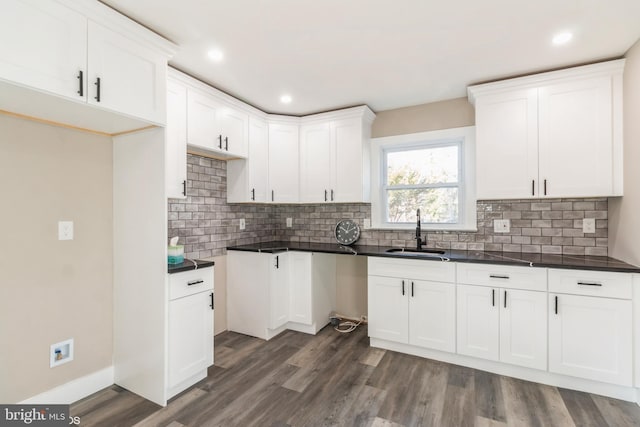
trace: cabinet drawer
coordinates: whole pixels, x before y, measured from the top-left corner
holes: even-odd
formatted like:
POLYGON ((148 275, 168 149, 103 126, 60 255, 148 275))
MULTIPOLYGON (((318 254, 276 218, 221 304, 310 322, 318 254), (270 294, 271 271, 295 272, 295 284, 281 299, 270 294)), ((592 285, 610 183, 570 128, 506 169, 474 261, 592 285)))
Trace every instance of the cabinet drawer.
POLYGON ((213 274, 213 267, 207 267, 199 269, 186 271, 184 272, 169 274, 169 300, 172 300, 186 296, 209 290, 213 290, 214 275, 213 274))
POLYGON ((523 267, 486 264, 464 263, 457 263, 457 273, 458 283, 496 287, 541 291, 547 291, 547 272, 545 268, 523 267))
POLYGON ((563 269, 549 269, 549 291, 559 293, 627 299, 632 299, 632 275, 628 273, 607 272, 563 269))
POLYGON ((409 260, 393 258, 375 257, 368 257, 368 274, 377 276, 392 277, 421 280, 445 282, 455 282, 455 264, 449 262, 425 260, 409 260))

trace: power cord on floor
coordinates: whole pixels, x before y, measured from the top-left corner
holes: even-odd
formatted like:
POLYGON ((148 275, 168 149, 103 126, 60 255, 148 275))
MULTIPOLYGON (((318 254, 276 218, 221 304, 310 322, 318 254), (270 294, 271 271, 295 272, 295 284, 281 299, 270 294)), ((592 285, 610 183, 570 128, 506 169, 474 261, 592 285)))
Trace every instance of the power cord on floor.
POLYGON ((364 316, 361 316, 360 320, 356 322, 351 320, 343 321, 345 322, 340 322, 340 318, 336 316, 332 316, 330 319, 332 324, 337 332, 344 333, 348 333, 352 332, 366 320, 364 316))

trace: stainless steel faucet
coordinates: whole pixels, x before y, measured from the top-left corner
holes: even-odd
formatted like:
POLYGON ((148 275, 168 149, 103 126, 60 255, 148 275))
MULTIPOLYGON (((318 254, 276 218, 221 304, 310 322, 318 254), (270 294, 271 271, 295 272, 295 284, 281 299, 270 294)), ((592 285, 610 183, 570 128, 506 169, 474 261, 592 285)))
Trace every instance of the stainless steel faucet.
POLYGON ((415 235, 416 243, 416 249, 421 252, 423 244, 426 244, 426 241, 423 241, 421 234, 420 210, 420 209, 417 209, 417 216, 416 237, 415 235))

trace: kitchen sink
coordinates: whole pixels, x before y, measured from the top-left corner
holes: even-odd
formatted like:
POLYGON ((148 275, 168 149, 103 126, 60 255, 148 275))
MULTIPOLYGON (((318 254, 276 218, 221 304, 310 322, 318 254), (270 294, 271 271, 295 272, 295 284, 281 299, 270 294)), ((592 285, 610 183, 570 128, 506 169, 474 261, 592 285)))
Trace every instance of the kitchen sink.
POLYGON ((392 253, 400 255, 404 254, 408 256, 440 256, 445 254, 445 251, 436 249, 423 249, 419 250, 412 248, 391 248, 384 251, 387 253, 392 253))

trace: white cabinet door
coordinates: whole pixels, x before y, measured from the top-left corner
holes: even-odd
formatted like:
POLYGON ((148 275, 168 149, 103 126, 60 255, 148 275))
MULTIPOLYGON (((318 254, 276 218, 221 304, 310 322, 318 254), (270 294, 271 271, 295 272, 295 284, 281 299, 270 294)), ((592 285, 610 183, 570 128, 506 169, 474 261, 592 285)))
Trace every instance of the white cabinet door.
POLYGON ((365 196, 364 186, 368 186, 369 175, 363 169, 364 144, 363 137, 363 121, 359 118, 336 120, 331 123, 331 127, 334 143, 331 148, 335 151, 332 154, 333 164, 331 172, 335 178, 332 188, 331 201, 343 203, 348 202, 368 202, 365 196))
POLYGON ((329 122, 304 126, 300 127, 300 201, 308 203, 326 202, 330 200, 332 185, 332 148, 331 127, 329 122))
POLYGON ((300 323, 307 325, 312 325, 312 314, 313 291, 312 287, 316 285, 312 281, 312 253, 290 252, 288 258, 290 272, 289 289, 290 298, 289 301, 289 321, 300 323))
POLYGON ((148 120, 155 123, 164 124, 166 120, 166 93, 167 65, 166 58, 150 49, 116 32, 106 28, 90 20, 88 26, 88 103, 98 106, 148 120))
POLYGON ((488 287, 464 285, 457 285, 457 353, 492 360, 499 360, 499 297, 496 289, 488 287))
POLYGON ((368 276, 368 333, 371 338, 377 338, 402 343, 408 343, 408 296, 407 298, 408 285, 407 281, 398 278, 374 276, 368 276))
POLYGON ((289 316, 289 281, 288 258, 288 254, 284 253, 280 253, 271 257, 272 262, 269 281, 270 297, 270 317, 269 328, 275 329, 287 323, 289 316))
POLYGON ((201 92, 189 89, 188 92, 188 107, 187 140, 188 144, 200 148, 212 151, 222 151, 223 141, 218 119, 219 111, 222 107, 218 100, 201 92))
POLYGON ((220 111, 220 115, 219 119, 221 131, 223 138, 223 149, 230 155, 241 157, 247 157, 248 149, 248 127, 249 117, 247 113, 225 106, 220 111))
POLYGON ((269 196, 269 201, 281 203, 294 203, 299 201, 299 158, 298 129, 298 125, 278 124, 269 124, 269 182, 271 193, 269 196))
POLYGON ((165 129, 166 147, 166 157, 165 161, 166 169, 166 185, 167 197, 172 198, 182 198, 186 197, 186 171, 187 155, 186 151, 187 143, 187 91, 186 87, 170 79, 167 83, 167 124, 165 129))
POLYGON ((250 117, 249 124, 249 155, 247 160, 249 168, 249 184, 250 200, 257 202, 266 202, 268 199, 269 182, 268 184, 269 164, 268 129, 266 121, 255 117, 250 117))
POLYGON ((83 15, 56 2, 36 0, 3 0, 0 16, 0 54, 0 78, 73 99, 86 100, 87 94, 87 20, 83 15), (83 89, 83 94, 79 94, 81 84, 83 89), (78 78, 82 71, 82 79, 78 78))
POLYGON ((210 308, 212 291, 197 294, 169 301, 169 340, 168 347, 169 355, 168 384, 170 388, 206 369, 213 364, 213 352, 214 344, 213 340, 214 322, 213 310, 210 308))
POLYGON ((531 291, 507 289, 500 289, 500 360, 507 363, 543 370, 547 370, 547 293, 531 291))
POLYGON ((537 89, 517 90, 497 95, 489 95, 479 98, 476 103, 476 194, 478 199, 494 199, 515 198, 539 196, 538 169, 538 112, 537 89))
POLYGON ((632 302, 628 300, 557 294, 549 294, 549 371, 557 373, 626 386, 632 386, 632 302))
POLYGON ((455 352, 456 297, 455 284, 451 283, 446 283, 410 280, 409 285, 409 344, 449 352, 455 352))
POLYGON ((539 172, 543 187, 546 180, 546 192, 542 188, 542 195, 552 197, 570 197, 603 196, 611 195, 613 191, 612 86, 611 77, 600 77, 541 87, 539 91, 539 139, 540 155, 539 172), (578 159, 569 163, 568 159, 578 159))

